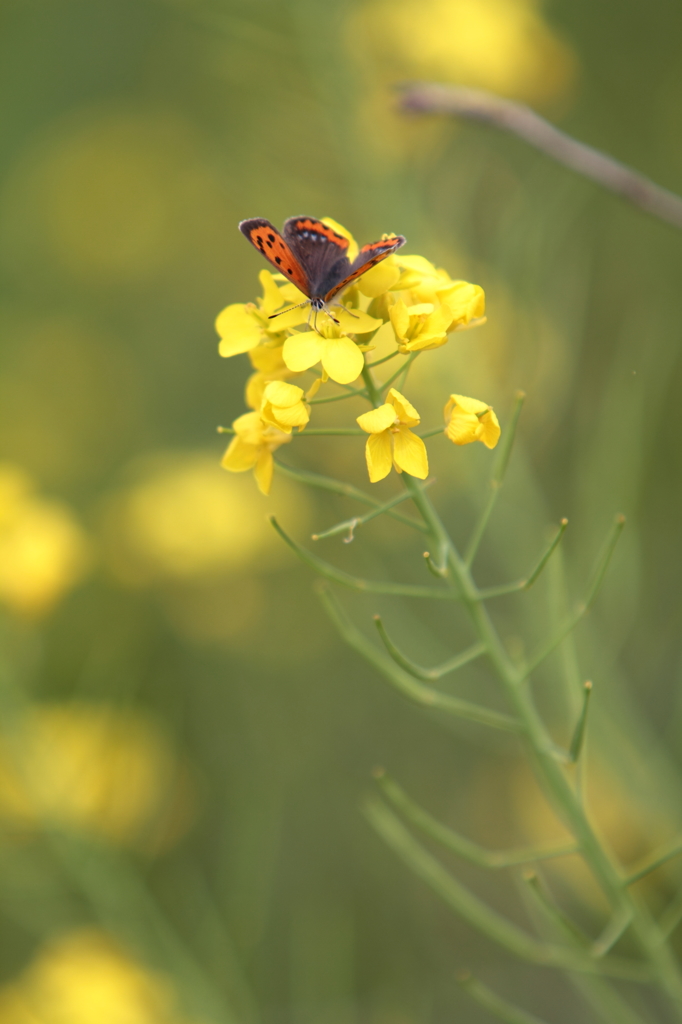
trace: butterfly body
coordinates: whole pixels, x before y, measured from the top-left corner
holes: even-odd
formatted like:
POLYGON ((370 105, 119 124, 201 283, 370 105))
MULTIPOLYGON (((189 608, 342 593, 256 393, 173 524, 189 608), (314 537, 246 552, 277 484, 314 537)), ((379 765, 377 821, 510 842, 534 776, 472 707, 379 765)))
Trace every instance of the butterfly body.
POLYGON ((314 314, 324 309, 334 321, 328 306, 331 300, 357 278, 398 249, 406 240, 401 236, 392 236, 364 246, 352 262, 348 259, 347 252, 349 245, 348 239, 323 222, 311 217, 301 216, 289 218, 285 223, 281 234, 268 220, 257 218, 241 221, 239 229, 273 266, 295 284, 306 297, 314 314))

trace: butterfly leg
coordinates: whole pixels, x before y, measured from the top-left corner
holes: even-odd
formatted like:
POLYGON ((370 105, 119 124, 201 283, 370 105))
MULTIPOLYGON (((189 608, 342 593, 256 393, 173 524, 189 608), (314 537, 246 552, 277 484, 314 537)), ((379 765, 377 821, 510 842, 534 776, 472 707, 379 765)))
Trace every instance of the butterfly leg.
POLYGON ((357 319, 360 317, 342 303, 338 302, 333 305, 340 307, 351 316, 357 319))

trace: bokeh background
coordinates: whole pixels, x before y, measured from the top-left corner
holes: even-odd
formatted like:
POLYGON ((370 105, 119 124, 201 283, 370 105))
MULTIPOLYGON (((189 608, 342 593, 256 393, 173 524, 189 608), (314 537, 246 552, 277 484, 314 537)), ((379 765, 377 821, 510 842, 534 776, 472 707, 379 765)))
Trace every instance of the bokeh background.
MULTIPOLYGON (((682 193, 682 12, 675 0, 552 0, 179 0, 5 0, 0 11, 1 140, 0 155, 0 594, 3 610, 0 693, 0 1024, 356 1024, 489 1020, 453 982, 462 966, 555 1023, 591 1019, 561 976, 517 963, 450 915, 384 848, 358 812, 375 764, 385 765, 413 796, 455 828, 493 848, 562 834, 513 744, 472 726, 434 720, 409 706, 338 640, 313 594, 311 576, 270 532, 268 511, 300 540, 354 511, 278 477, 270 499, 218 467, 223 444, 214 429, 241 414, 248 359, 219 360, 212 320, 226 304, 254 298, 261 264, 235 227, 243 217, 333 216, 364 242, 391 230, 407 235, 408 249, 486 288, 489 323, 422 360, 409 392, 428 424, 452 390, 493 402, 504 424, 519 386, 529 394, 508 482, 479 563, 484 584, 526 572, 550 522, 570 517, 564 553, 534 597, 500 601, 496 614, 511 651, 539 638, 567 593, 578 596, 615 511, 628 515, 627 529, 599 604, 570 647, 549 664, 537 696, 559 739, 567 739, 572 712, 556 679, 562 673, 595 680, 589 768, 592 809, 608 841, 629 864, 680 826, 682 479, 680 347, 682 236, 489 128, 397 113, 394 84, 422 78, 476 85, 529 103, 568 131, 682 193)), ((412 656, 433 663, 468 641, 463 621, 407 604, 342 598, 360 624, 378 609, 412 656)), ((481 503, 490 456, 481 446, 454 451, 432 440, 436 498, 457 539, 463 541, 481 503)), ((421 550, 401 526, 372 523, 351 547, 328 540, 322 554, 340 563, 420 580, 421 550)), ((605 915, 591 882, 569 858, 546 872, 560 902, 595 935, 605 915)), ((284 454, 290 462, 362 482, 362 445, 303 439, 284 454)), ((453 870, 499 908, 529 925, 513 875, 491 877, 452 860, 453 870)), ((453 692, 500 702, 483 668, 443 682, 453 692)), ((681 883, 675 864, 640 886, 653 907, 662 907, 681 883)))

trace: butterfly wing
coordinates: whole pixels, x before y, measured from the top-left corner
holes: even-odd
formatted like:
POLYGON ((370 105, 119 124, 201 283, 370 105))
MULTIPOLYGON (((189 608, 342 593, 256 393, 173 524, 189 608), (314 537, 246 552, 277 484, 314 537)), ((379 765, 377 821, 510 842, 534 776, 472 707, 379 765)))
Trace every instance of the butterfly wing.
POLYGON ((347 257, 348 239, 327 225, 313 217, 299 216, 290 218, 284 223, 283 234, 285 240, 304 269, 309 281, 311 297, 322 297, 339 281, 349 273, 351 265, 347 257))
POLYGON ((309 279, 299 260, 280 233, 268 220, 260 218, 254 218, 240 222, 239 229, 251 243, 270 263, 276 270, 282 273, 303 292, 306 296, 310 297, 309 279))
POLYGON ((406 241, 403 236, 398 235, 365 245, 361 249, 353 263, 349 265, 347 276, 331 286, 329 291, 324 296, 325 302, 329 302, 336 294, 342 290, 372 267, 378 264, 402 246, 406 241))

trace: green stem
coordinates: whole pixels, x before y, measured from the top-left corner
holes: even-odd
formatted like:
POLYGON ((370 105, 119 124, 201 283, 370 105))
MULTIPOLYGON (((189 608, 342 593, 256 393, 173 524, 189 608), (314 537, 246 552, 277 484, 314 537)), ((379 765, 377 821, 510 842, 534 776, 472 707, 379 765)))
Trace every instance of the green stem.
POLYGON ((489 850, 470 840, 444 825, 413 801, 391 777, 382 769, 376 769, 374 775, 383 794, 405 818, 422 832, 462 858, 481 867, 496 870, 575 854, 579 850, 575 843, 546 848, 529 848, 503 851, 489 850))
POLYGON ((392 659, 402 668, 417 678, 426 681, 436 681, 446 674, 453 672, 486 652, 482 644, 476 643, 459 654, 432 668, 425 668, 408 659, 396 646, 390 638, 379 615, 375 615, 374 620, 382 641, 392 659))
MULTIPOLYGON (((614 912, 632 915, 631 931, 643 953, 648 959, 660 985, 675 1005, 678 1020, 682 1020, 682 976, 671 950, 665 943, 663 933, 646 908, 635 901, 624 886, 620 872, 601 843, 586 815, 568 776, 553 754, 553 744, 535 706, 529 687, 521 684, 526 674, 518 669, 510 659, 478 593, 468 567, 462 559, 444 528, 429 498, 407 474, 402 474, 405 484, 424 519, 435 544, 447 544, 452 575, 472 624, 499 677, 508 700, 523 728, 522 734, 533 768, 559 815, 573 835, 587 864, 600 885, 614 912)), ((583 607, 589 606, 595 596, 624 521, 620 516, 607 543, 583 607)))
POLYGON ((458 977, 458 981, 462 988, 477 1002, 505 1024, 546 1024, 540 1018, 517 1007, 498 996, 467 972, 458 977))
POLYGON ((355 396, 362 395, 366 396, 365 389, 362 388, 349 391, 339 395, 335 395, 323 398, 316 398, 308 399, 307 404, 310 405, 315 405, 324 404, 341 401, 355 396))
MULTIPOLYGON (((275 460, 275 468, 284 475, 300 483, 352 499, 364 504, 378 508, 382 505, 381 501, 350 484, 309 471, 293 467, 275 460)), ((427 529, 421 521, 391 509, 386 509, 385 514, 396 520, 425 533, 427 529)))

